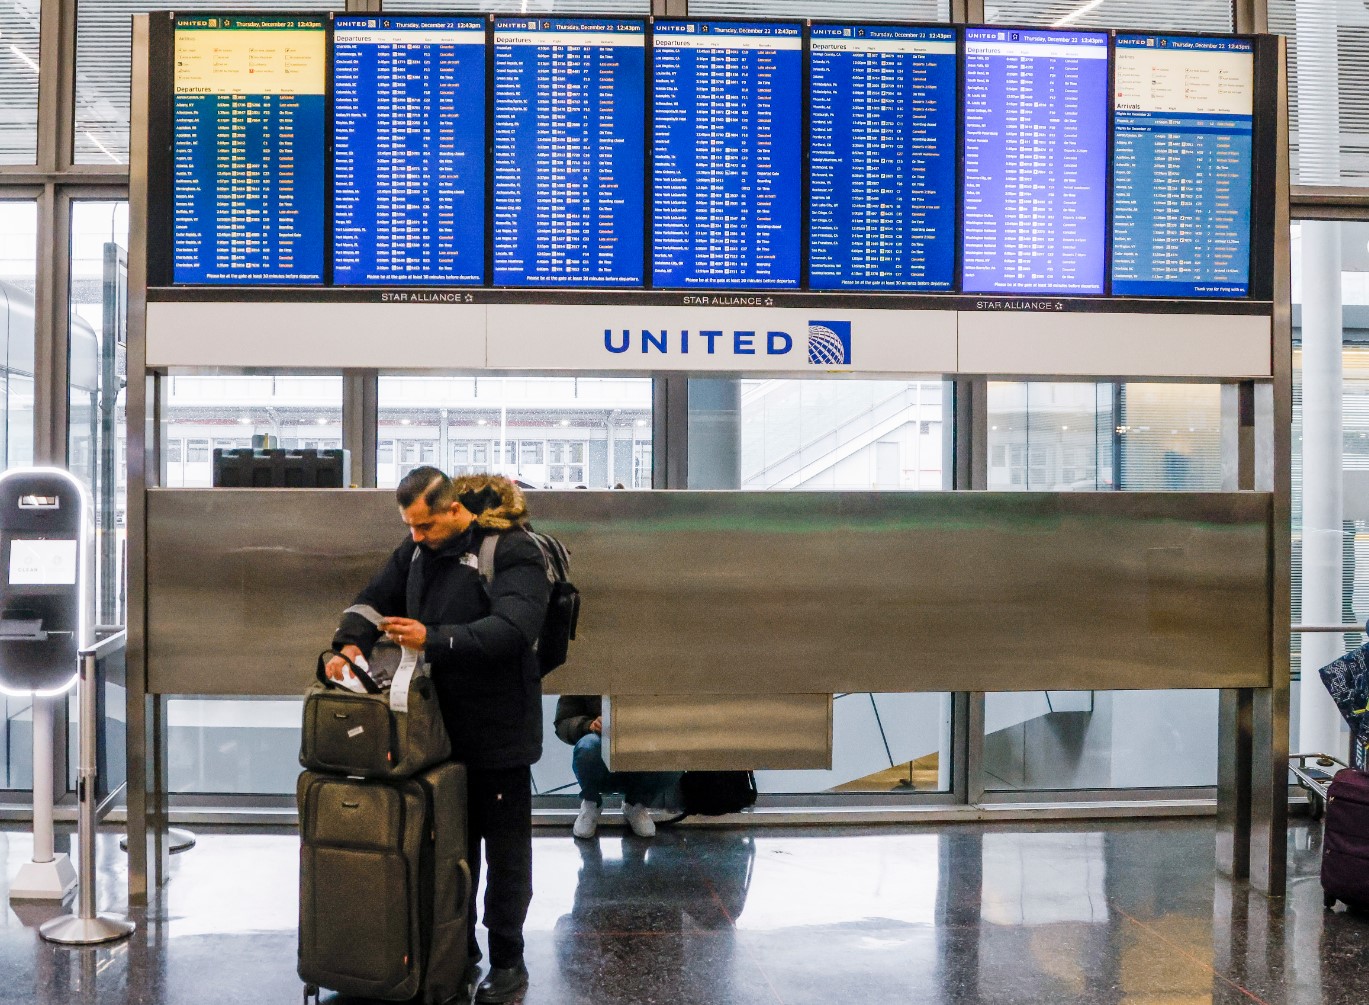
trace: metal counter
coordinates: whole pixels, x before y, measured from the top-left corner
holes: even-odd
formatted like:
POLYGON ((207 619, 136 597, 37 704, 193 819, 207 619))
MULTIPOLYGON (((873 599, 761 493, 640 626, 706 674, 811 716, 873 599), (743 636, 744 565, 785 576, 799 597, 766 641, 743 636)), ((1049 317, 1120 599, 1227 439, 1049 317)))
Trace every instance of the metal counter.
MULTIPOLYGON (((578 491, 529 493, 535 524, 566 542, 585 605, 569 663, 547 680, 548 691, 623 695, 824 694, 847 691, 975 691, 1269 687, 1269 558, 1271 497, 1264 493, 794 493, 578 491)), ((159 489, 148 492, 148 691, 163 694, 298 694, 304 689, 342 609, 405 535, 391 491, 380 490, 234 490, 159 489)))

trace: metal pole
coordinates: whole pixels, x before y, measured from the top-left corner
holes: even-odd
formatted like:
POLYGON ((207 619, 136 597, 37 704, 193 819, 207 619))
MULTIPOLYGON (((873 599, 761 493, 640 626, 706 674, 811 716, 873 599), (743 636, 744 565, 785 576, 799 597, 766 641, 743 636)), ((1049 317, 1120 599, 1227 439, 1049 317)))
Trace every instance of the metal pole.
POLYGON ((95 864, 97 824, 97 695, 98 683, 97 651, 115 641, 122 648, 124 641, 122 634, 94 649, 84 651, 80 662, 79 695, 80 767, 78 777, 78 806, 79 887, 77 912, 52 919, 40 927, 40 934, 48 941, 66 945, 90 945, 123 938, 135 930, 136 924, 123 915, 96 913, 95 864))
POLYGON ((68 856, 55 853, 54 828, 54 773, 53 768, 54 746, 53 736, 54 698, 34 695, 31 706, 33 741, 33 852, 31 861, 22 866, 11 884, 10 897, 15 900, 63 900, 77 881, 68 856))

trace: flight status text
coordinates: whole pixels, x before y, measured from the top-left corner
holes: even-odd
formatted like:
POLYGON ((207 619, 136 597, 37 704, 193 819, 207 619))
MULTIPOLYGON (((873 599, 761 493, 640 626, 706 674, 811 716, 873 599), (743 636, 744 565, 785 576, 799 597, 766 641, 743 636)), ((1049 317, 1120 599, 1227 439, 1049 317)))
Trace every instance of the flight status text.
POLYGON ((1254 83, 1253 46, 1248 40, 1122 35, 1116 39, 1112 258, 1114 295, 1241 298, 1249 293, 1254 83))
POLYGON ((1105 264, 1108 90, 1108 37, 1102 33, 1036 30, 966 29, 965 38, 963 249, 963 291, 969 292, 1102 294, 1105 264))
POLYGON ((321 284, 324 260, 324 140, 326 73, 326 35, 322 19, 273 17, 194 17, 178 19, 175 32, 173 182, 174 282, 192 284, 321 284))
POLYGON ((519 18, 496 20, 494 34, 493 177, 493 283, 514 286, 641 286, 644 281, 644 130, 645 24, 639 21, 519 18))
POLYGON ((427 283, 436 284, 478 284, 484 281, 485 124, 485 23, 478 18, 337 17, 334 23, 334 140, 333 279, 339 285, 427 283))
POLYGON ((802 28, 797 24, 682 21, 655 24, 653 43, 654 114, 652 199, 653 203, 653 283, 659 287, 715 287, 796 288, 800 283, 801 223, 802 28))
POLYGON ((957 66, 955 33, 952 29, 892 26, 814 24, 810 41, 810 176, 809 267, 811 289, 946 290, 953 286, 954 258, 957 66))

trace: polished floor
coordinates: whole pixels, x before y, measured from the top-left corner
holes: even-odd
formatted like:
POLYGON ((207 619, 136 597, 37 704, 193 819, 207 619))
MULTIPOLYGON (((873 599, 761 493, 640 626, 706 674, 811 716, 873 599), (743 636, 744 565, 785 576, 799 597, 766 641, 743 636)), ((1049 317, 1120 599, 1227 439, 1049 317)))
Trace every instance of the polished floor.
MULTIPOLYGON (((529 1005, 576 1003, 806 1005, 810 1003, 1118 1003, 1160 1005, 1237 1002, 1360 1005, 1369 1000, 1369 918, 1323 911, 1318 880, 1319 828, 1300 823, 1291 836, 1293 875, 1287 900, 1273 903, 1213 876, 1212 823, 1195 820, 1081 824, 907 827, 859 831, 813 828, 745 832, 703 828, 663 831, 650 843, 605 826, 594 843, 540 830, 535 849, 536 893, 528 926, 529 1005)), ((201 833, 197 848, 176 857, 173 876, 154 910, 133 912, 141 927, 133 938, 107 949, 73 950, 43 944, 34 930, 54 908, 9 906, 0 934, 0 1002, 101 1004, 298 1003, 302 994, 294 974, 297 841, 292 834, 201 833)), ((121 910, 122 855, 107 839, 100 851, 101 908, 121 910)), ((31 853, 26 834, 0 832, 9 877, 31 853)))

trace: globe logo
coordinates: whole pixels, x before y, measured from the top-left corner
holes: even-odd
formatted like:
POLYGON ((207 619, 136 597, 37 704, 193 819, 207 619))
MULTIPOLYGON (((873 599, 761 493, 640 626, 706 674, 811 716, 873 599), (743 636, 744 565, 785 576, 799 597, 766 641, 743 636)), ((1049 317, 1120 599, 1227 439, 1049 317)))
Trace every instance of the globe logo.
POLYGON ((808 358, 810 363, 816 365, 851 365, 851 323, 842 321, 810 321, 808 329, 808 358))

